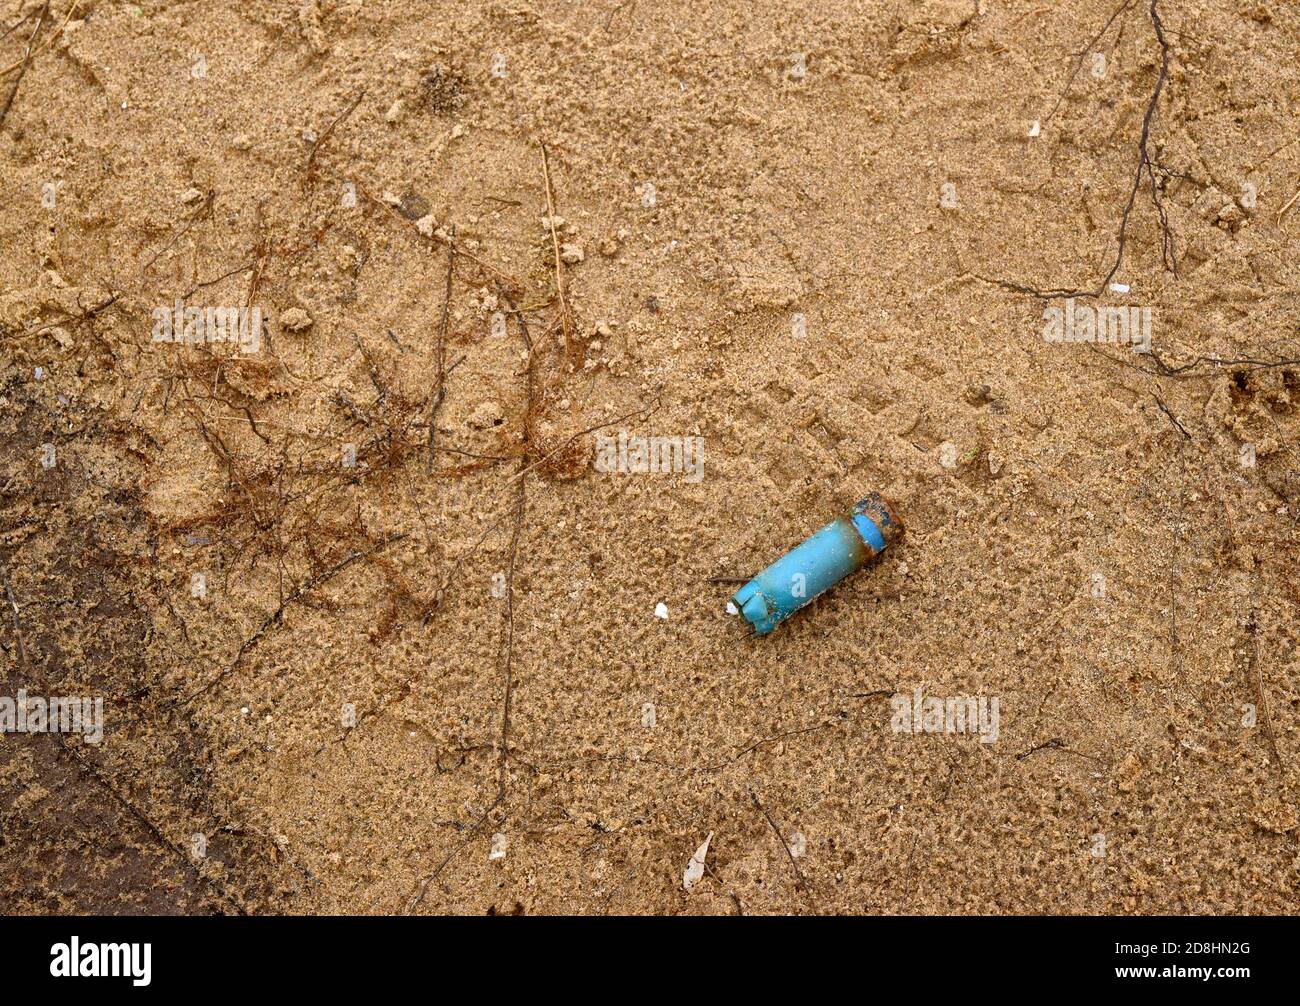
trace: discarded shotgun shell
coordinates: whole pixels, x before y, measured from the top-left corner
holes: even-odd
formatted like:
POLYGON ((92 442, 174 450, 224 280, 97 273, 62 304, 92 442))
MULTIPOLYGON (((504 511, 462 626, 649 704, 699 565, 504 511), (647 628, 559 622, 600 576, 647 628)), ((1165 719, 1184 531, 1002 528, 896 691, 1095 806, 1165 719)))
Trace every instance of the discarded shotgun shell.
POLYGON ((902 535, 903 528, 889 504, 877 494, 871 494, 856 504, 850 514, 840 517, 817 532, 762 571, 734 594, 731 600, 760 636, 767 634, 779 623, 835 584, 871 561, 902 535))

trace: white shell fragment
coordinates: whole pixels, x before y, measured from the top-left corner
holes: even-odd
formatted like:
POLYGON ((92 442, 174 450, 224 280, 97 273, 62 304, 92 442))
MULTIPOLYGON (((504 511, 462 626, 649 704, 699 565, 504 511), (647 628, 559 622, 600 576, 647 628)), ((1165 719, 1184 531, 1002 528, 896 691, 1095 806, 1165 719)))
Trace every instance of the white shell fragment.
POLYGON ((683 875, 683 888, 688 892, 703 878, 705 870, 705 861, 714 833, 710 832, 704 841, 695 852, 690 859, 683 875))
POLYGON ((726 613, 733 616, 738 614, 739 612, 737 608, 733 602, 728 601, 726 605, 726 613))
POLYGON ((664 602, 660 602, 655 605, 654 616, 658 619, 668 620, 668 610, 667 606, 664 602))
POLYGON ((491 848, 489 854, 489 860, 497 860, 504 859, 506 855, 507 845, 507 839, 505 834, 499 832, 493 834, 491 848))

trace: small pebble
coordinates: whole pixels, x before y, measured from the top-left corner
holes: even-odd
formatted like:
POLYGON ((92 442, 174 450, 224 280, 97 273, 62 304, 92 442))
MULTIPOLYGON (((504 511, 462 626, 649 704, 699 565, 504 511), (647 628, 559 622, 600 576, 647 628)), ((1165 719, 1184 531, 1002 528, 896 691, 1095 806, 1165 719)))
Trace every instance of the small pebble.
POLYGON ((666 603, 660 602, 655 605, 654 616, 658 619, 668 620, 668 609, 666 603))
POLYGON ((428 200, 413 189, 408 189, 400 198, 397 205, 398 211, 409 220, 416 221, 431 213, 431 208, 428 200))
POLYGON ((283 312, 280 319, 282 328, 292 332, 301 332, 313 325, 313 320, 305 309, 294 307, 283 312))

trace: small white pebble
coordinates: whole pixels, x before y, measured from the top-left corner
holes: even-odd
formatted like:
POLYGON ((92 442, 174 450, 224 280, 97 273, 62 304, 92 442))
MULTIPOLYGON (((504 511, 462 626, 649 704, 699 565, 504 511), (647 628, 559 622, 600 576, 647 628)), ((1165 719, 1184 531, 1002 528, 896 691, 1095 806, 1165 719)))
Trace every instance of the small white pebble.
POLYGON ((34 376, 37 381, 42 380, 44 376, 44 372, 43 368, 38 366, 34 370, 34 376))
POLYGON ((240 708, 241 715, 249 715, 250 711, 250 707, 244 706, 240 708))
POLYGON ((655 729, 657 720, 656 707, 654 703, 647 702, 642 705, 641 714, 641 725, 647 729, 655 729))
POLYGON ((792 834, 788 844, 788 848, 792 857, 797 858, 803 857, 806 853, 806 838, 802 832, 797 831, 792 834))
POLYGON ((502 833, 498 832, 493 834, 491 848, 489 854, 489 860, 497 860, 504 859, 506 855, 507 843, 507 837, 502 833))
POLYGON ((667 606, 663 601, 656 604, 654 612, 654 616, 660 619, 667 620, 669 616, 667 606))
POLYGON ((1112 293, 1125 294, 1130 292, 1130 287, 1128 284, 1118 283, 1111 283, 1109 287, 1112 293))
POLYGON ((1028 137, 1033 138, 1040 136, 1041 132, 1041 126, 1038 120, 1031 121, 1028 131, 1028 137))
POLYGON ((733 602, 728 601, 726 605, 726 613, 733 616, 738 614, 739 612, 737 608, 733 602))

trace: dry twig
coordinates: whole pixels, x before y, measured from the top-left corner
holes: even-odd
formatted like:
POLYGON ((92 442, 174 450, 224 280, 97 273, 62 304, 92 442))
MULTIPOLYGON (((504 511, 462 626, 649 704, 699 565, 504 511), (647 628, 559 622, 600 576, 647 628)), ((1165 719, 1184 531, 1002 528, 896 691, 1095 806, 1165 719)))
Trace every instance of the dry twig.
POLYGON ((549 157, 546 145, 541 144, 548 217, 548 221, 553 251, 556 288, 560 307, 560 322, 563 333, 566 357, 572 353, 572 319, 565 288, 561 256, 555 224, 556 214, 549 165, 549 157))
POLYGON ((50 0, 46 0, 39 14, 35 28, 30 36, 23 56, 17 64, 18 74, 10 89, 4 102, 0 109, 0 127, 2 127, 27 70, 33 53, 33 46, 44 24, 50 4, 50 0))
POLYGON ((438 413, 445 397, 445 382, 447 374, 445 363, 445 347, 449 320, 456 252, 455 240, 455 229, 454 224, 449 230, 447 245, 447 265, 443 306, 435 350, 435 366, 437 374, 437 384, 431 404, 428 432, 428 452, 426 462, 426 471, 432 473, 436 450, 436 424, 438 413))

